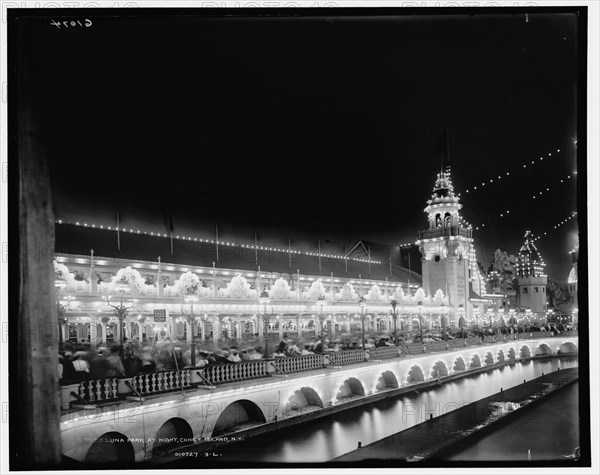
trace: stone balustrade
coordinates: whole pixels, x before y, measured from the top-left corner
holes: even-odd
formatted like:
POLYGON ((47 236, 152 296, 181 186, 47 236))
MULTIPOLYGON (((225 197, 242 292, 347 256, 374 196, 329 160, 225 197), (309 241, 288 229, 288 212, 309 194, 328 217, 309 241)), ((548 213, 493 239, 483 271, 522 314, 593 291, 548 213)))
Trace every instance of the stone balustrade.
POLYGON ((362 363, 366 361, 366 354, 365 350, 348 350, 346 351, 342 351, 327 353, 327 356, 333 365, 342 366, 352 364, 362 363))
POLYGON ((201 373, 205 380, 211 384, 220 384, 230 382, 266 377, 270 375, 267 368, 267 360, 257 360, 238 363, 213 365, 203 368, 201 373))
POLYGON ((155 393, 164 392, 191 386, 191 373, 189 369, 185 369, 180 371, 166 371, 142 374, 134 376, 131 382, 133 387, 139 394, 144 395, 155 393))
POLYGON ((83 381, 79 383, 78 390, 78 394, 81 399, 93 403, 107 401, 116 399, 119 397, 118 392, 118 378, 107 378, 107 379, 83 381))
POLYGON ((248 361, 238 363, 210 365, 203 368, 188 368, 178 371, 166 371, 143 374, 125 378, 111 378, 99 380, 92 380, 61 386, 60 391, 61 406, 64 411, 70 409, 72 403, 96 404, 113 402, 125 397, 137 394, 144 396, 179 390, 197 385, 214 385, 270 377, 275 371, 286 374, 314 370, 331 366, 341 366, 364 363, 369 359, 376 360, 397 358, 402 359, 440 351, 455 351, 467 347, 482 347, 511 342, 515 340, 521 341, 569 337, 577 336, 577 331, 553 334, 549 332, 537 332, 514 335, 499 336, 494 343, 484 342, 478 337, 444 341, 430 342, 425 345, 418 343, 404 344, 399 347, 393 346, 380 347, 367 350, 351 350, 276 359, 248 361))
POLYGON ((369 354, 372 359, 379 359, 377 360, 395 358, 399 356, 399 348, 396 346, 381 346, 383 347, 378 347, 368 350, 369 354))
POLYGON ((320 354, 314 354, 308 355, 294 357, 278 358, 271 361, 274 367, 276 367, 278 371, 286 374, 306 371, 321 368, 325 366, 324 355, 320 354))

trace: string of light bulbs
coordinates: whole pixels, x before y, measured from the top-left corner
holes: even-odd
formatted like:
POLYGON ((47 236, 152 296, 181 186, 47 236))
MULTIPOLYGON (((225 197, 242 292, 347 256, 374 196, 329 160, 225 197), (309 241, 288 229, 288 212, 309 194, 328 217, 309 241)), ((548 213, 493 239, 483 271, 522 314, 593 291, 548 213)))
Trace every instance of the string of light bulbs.
MULTIPOLYGON (((510 215, 511 210, 506 210, 501 212, 495 216, 489 218, 487 222, 489 224, 490 221, 495 219, 507 217, 510 215)), ((547 187, 542 190, 531 196, 532 199, 537 199, 551 191, 551 187, 547 187)), ((578 172, 573 172, 573 173, 565 176, 564 178, 560 179, 560 183, 567 183, 571 182, 572 175, 574 175, 578 172)), ((472 228, 478 231, 481 226, 481 228, 485 227, 486 222, 472 228)), ((464 219, 464 223, 468 226, 473 226, 464 219)))
MULTIPOLYGON (((250 244, 242 244, 235 242, 214 240, 190 236, 172 235, 173 239, 211 244, 217 244, 222 246, 237 247, 247 249, 278 252, 315 257, 338 259, 345 259, 359 262, 375 264, 381 264, 382 262, 378 260, 357 258, 358 257, 349 257, 339 254, 311 252, 304 252, 293 249, 269 246, 262 246, 250 244)), ((97 225, 93 223, 82 222, 76 221, 74 222, 57 219, 55 224, 64 224, 90 228, 135 234, 142 234, 157 237, 168 238, 172 237, 168 233, 149 232, 144 230, 112 226, 97 225)))
POLYGON ((572 219, 576 218, 577 214, 577 212, 572 212, 571 215, 557 223, 551 228, 547 231, 546 231, 541 234, 539 234, 532 238, 532 241, 536 241, 546 236, 550 233, 569 223, 572 219))
MULTIPOLYGON (((506 177, 511 176, 510 171, 505 172, 497 175, 497 178, 491 178, 487 180, 482 181, 480 185, 476 185, 466 189, 464 193, 472 193, 483 189, 487 185, 492 184, 506 178, 506 177)), ((539 156, 537 160, 532 160, 519 166, 519 169, 527 169, 528 165, 530 167, 540 163, 544 160, 545 156, 539 156)), ((553 152, 549 152, 546 156, 546 158, 555 156, 563 150, 559 148, 555 150, 554 154, 553 156, 553 152)), ((458 193, 459 198, 462 193, 458 193)))

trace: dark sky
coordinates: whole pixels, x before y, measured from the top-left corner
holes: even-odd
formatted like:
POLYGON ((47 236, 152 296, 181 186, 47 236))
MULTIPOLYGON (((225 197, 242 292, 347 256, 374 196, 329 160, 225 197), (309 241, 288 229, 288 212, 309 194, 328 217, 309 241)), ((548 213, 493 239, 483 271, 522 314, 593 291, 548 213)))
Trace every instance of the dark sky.
POLYGON ((488 14, 462 15, 349 18, 324 17, 266 19, 178 17, 92 17, 92 28, 58 29, 39 19, 32 22, 37 41, 34 59, 40 106, 48 118, 48 152, 57 218, 114 226, 116 205, 120 206, 122 225, 167 233, 171 215, 176 233, 208 236, 218 221, 221 237, 250 242, 257 227, 262 238, 282 241, 309 236, 338 243, 362 239, 391 243, 414 241, 416 232, 427 225, 423 211, 440 167, 440 142, 447 128, 450 135, 450 159, 456 192, 462 192, 463 216, 474 225, 488 223, 474 234, 480 260, 486 262, 497 247, 515 253, 527 228, 537 233, 553 230, 537 245, 555 277, 565 279, 570 267, 568 252, 576 241, 576 219, 555 231, 552 227, 577 210, 575 179, 559 181, 576 170, 577 26, 575 14, 488 14), (486 180, 487 186, 463 193, 486 180), (532 195, 551 188, 534 201, 532 195))

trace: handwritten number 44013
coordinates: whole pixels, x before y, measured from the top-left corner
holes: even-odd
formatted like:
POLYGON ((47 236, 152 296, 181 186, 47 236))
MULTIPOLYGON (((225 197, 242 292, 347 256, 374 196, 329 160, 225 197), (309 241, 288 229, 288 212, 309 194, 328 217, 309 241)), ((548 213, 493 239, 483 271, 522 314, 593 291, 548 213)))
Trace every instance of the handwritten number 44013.
POLYGON ((68 29, 69 27, 73 28, 78 27, 83 27, 88 28, 92 26, 92 21, 89 19, 85 19, 83 20, 67 20, 61 21, 51 20, 50 25, 58 28, 59 29, 63 28, 68 29))

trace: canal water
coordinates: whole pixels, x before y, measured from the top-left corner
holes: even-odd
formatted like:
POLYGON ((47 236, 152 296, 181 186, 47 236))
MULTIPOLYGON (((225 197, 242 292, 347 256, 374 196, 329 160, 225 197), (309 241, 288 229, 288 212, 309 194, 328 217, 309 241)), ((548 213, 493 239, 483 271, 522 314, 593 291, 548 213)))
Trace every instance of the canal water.
POLYGON ((580 445, 578 412, 579 392, 579 386, 577 382, 562 389, 551 397, 547 398, 523 413, 519 418, 499 428, 488 435, 476 440, 467 439, 468 444, 463 446, 451 455, 440 459, 454 462, 471 461, 528 461, 528 451, 530 451, 531 462, 561 459, 562 455, 570 454, 574 448, 580 445))
MULTIPOLYGON (((482 373, 462 378, 428 390, 403 396, 396 396, 354 409, 257 437, 216 449, 211 462, 221 464, 248 462, 258 464, 267 463, 323 463, 355 449, 359 442, 366 445, 413 426, 428 419, 430 414, 437 416, 516 385, 561 368, 578 367, 578 357, 563 357, 544 360, 532 360, 511 364, 482 373)), ((554 447, 542 450, 537 446, 532 450, 535 458, 549 457, 560 458, 560 454, 570 452, 577 444, 577 427, 571 424, 569 430, 562 431, 560 423, 554 424, 557 415, 573 421, 578 420, 578 398, 570 392, 565 406, 560 407, 560 402, 549 401, 551 412, 542 417, 541 413, 528 420, 534 426, 525 431, 521 426, 506 429, 510 434, 517 433, 522 441, 515 444, 523 448, 535 438, 541 447, 545 435, 550 435, 554 447)), ((497 447, 502 446, 501 456, 503 460, 522 457, 521 453, 515 452, 514 445, 504 439, 512 437, 505 435, 487 442, 484 449, 479 447, 479 443, 456 454, 452 460, 497 460, 497 447)))

